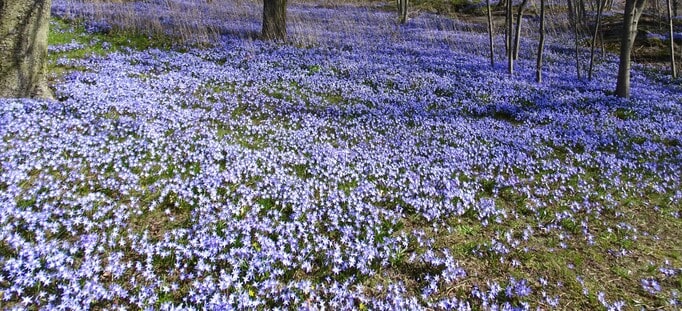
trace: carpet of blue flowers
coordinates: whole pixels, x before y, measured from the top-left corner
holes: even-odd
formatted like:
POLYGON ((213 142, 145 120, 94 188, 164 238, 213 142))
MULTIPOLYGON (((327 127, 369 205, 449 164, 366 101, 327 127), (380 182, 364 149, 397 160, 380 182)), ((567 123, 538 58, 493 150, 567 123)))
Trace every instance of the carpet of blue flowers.
MULTIPOLYGON (((595 81, 576 81, 568 51, 555 41, 547 48, 544 84, 534 83, 534 40, 523 41, 516 77, 507 77, 502 62, 492 69, 486 58, 486 34, 453 30, 458 24, 445 18, 423 14, 398 27, 393 13, 371 7, 341 6, 333 9, 293 3, 289 13, 316 26, 292 28, 292 39, 305 38, 305 44, 274 44, 225 35, 216 47, 178 51, 153 49, 111 49, 104 55, 57 60, 67 71, 55 85, 58 101, 0 100, 0 305, 10 309, 314 309, 584 309, 681 308, 682 300, 682 253, 679 228, 682 223, 682 90, 680 83, 638 66, 633 73, 633 99, 625 100, 612 96, 616 63, 613 56, 598 63, 595 81)), ((50 47, 53 54, 65 53, 103 42, 73 43, 50 47)), ((235 27, 258 29, 257 18, 235 27)))

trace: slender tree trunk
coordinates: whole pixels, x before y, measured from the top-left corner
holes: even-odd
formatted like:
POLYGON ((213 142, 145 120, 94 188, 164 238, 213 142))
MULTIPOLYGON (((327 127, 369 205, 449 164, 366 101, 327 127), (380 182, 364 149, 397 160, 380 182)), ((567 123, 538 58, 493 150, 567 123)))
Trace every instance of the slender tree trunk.
POLYGON ((578 25, 578 21, 579 20, 575 19, 573 24, 574 32, 575 53, 576 68, 577 78, 579 81, 581 78, 581 73, 580 66, 581 68, 579 53, 579 36, 578 25))
POLYGON ((605 42, 603 34, 603 31, 601 31, 599 32, 601 47, 602 59, 606 57, 606 53, 605 42))
MULTIPOLYGON (((649 7, 653 9, 658 17, 662 17, 659 15, 661 15, 659 1, 649 1, 649 7)), ((659 27, 661 22, 661 21, 659 18, 659 27)))
POLYGON ((504 28, 505 48, 505 57, 507 56, 510 48, 509 33, 508 24, 509 22, 508 17, 509 19, 508 9, 509 5, 508 2, 505 2, 505 8, 504 6, 505 12, 504 28))
POLYGON ((630 80, 631 58, 631 52, 637 33, 638 25, 638 21, 642 13, 645 0, 626 0, 624 12, 623 29, 621 39, 620 55, 618 75, 616 89, 616 95, 625 98, 630 98, 630 80))
POLYGON ((285 40, 287 35, 286 24, 286 8, 287 0, 264 0, 263 16, 262 33, 262 37, 267 40, 273 39, 276 40, 285 40))
POLYGON ((408 0, 398 0, 399 21, 400 23, 401 24, 405 24, 407 20, 408 4, 408 0))
POLYGON ((492 15, 491 11, 490 0, 486 0, 487 12, 488 21, 489 43, 490 55, 490 59, 491 67, 494 67, 494 45, 493 30, 492 15))
POLYGON ((570 23, 574 23, 576 22, 575 11, 573 0, 567 0, 567 8, 569 20, 570 23))
POLYGON ((577 4, 576 3, 577 7, 576 14, 577 20, 582 26, 585 20, 586 6, 584 0, 579 0, 577 4))
POLYGON ((0 5, 0 97, 11 97, 18 98, 23 97, 52 98, 52 94, 47 86, 46 77, 47 38, 48 34, 51 0, 1 0, 0 5))
POLYGON ((512 13, 513 7, 512 0, 507 0, 506 23, 506 41, 507 51, 508 67, 508 71, 509 75, 514 75, 514 67, 513 50, 512 41, 513 19, 512 13))
POLYGON ((536 76, 536 80, 538 83, 542 83, 542 67, 543 55, 545 39, 545 0, 540 0, 540 36, 539 40, 537 57, 536 76))
POLYGON ((600 1, 598 5, 598 11, 597 18, 593 35, 590 54, 590 61, 588 73, 588 80, 592 80, 593 67, 594 59, 594 52, 596 44, 598 33, 599 35, 599 29, 601 21, 602 12, 604 4, 605 4, 604 1, 600 1))
POLYGON ((518 59, 520 40, 520 35, 522 18, 525 7, 526 4, 528 0, 523 0, 518 9, 517 15, 516 26, 515 34, 514 49, 514 60, 518 59))
POLYGON ((667 8, 669 23, 670 46, 671 62, 671 69, 672 77, 677 79, 676 62, 675 64, 674 38, 672 12, 671 0, 667 0, 667 8))

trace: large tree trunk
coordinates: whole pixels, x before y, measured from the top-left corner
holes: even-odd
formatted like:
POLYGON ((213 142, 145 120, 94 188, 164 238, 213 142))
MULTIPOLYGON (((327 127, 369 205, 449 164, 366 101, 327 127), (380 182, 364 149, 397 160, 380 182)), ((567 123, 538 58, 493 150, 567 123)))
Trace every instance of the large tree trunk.
POLYGON ((286 27, 286 0, 264 0, 262 33, 262 38, 267 39, 284 40, 287 34, 286 27))
POLYGON ((631 53, 637 33, 638 25, 638 21, 642 13, 645 0, 626 0, 624 12, 623 27, 621 41, 619 67, 616 89, 616 96, 627 98, 630 96, 630 80, 631 58, 631 53))
POLYGON ((0 0, 0 97, 28 97, 49 98, 53 97, 47 86, 46 77, 47 38, 48 34, 51 0, 0 0))

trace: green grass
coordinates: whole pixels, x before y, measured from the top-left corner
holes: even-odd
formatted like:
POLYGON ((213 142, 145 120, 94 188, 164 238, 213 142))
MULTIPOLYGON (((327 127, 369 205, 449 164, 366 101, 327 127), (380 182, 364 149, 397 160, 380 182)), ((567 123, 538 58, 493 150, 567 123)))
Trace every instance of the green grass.
POLYGON ((78 70, 83 71, 87 68, 80 68, 64 65, 58 63, 58 59, 83 59, 93 56, 103 56, 115 51, 124 51, 128 49, 143 50, 153 48, 163 49, 167 50, 175 47, 174 40, 169 37, 152 37, 128 31, 120 30, 113 30, 107 33, 90 33, 86 31, 84 23, 80 20, 68 20, 56 18, 52 18, 50 24, 50 30, 48 36, 48 46, 55 46, 73 43, 79 43, 83 47, 62 52, 54 52, 48 53, 48 72, 52 73, 54 79, 71 70, 78 70))
MULTIPOLYGON (((461 217, 453 218, 448 225, 452 230, 446 234, 429 230, 426 225, 421 227, 435 242, 436 247, 450 248, 452 254, 471 276, 459 284, 457 288, 466 288, 466 293, 474 286, 486 288, 486 284, 479 280, 495 280, 504 281, 504 276, 510 275, 536 282, 541 277, 549 280, 560 281, 560 285, 550 284, 544 288, 547 293, 561 295, 561 305, 567 309, 600 310, 604 308, 597 298, 598 292, 605 292, 609 301, 621 300, 650 309, 665 306, 666 295, 641 295, 640 280, 646 278, 660 279, 660 273, 656 270, 668 260, 674 266, 679 266, 682 249, 678 244, 682 235, 676 227, 680 220, 645 206, 655 201, 650 196, 633 193, 621 198, 631 203, 621 205, 619 210, 623 216, 617 217, 605 212, 602 221, 590 218, 590 233, 594 235, 594 245, 588 246, 583 239, 581 224, 573 220, 565 219, 557 220, 554 213, 567 210, 560 206, 549 206, 546 214, 553 215, 547 218, 521 217, 500 223, 491 222, 490 226, 482 226, 474 220, 467 221, 461 217), (520 247, 511 249, 510 253, 504 256, 508 260, 500 261, 500 256, 486 250, 492 240, 504 241, 500 233, 517 232, 512 238, 520 243, 520 247), (520 235, 526 227, 537 228, 533 235, 525 242, 520 235), (536 230, 548 226, 557 226, 551 233, 544 234, 536 230), (633 229, 625 229, 618 226, 624 223, 630 224, 633 229), (647 299, 635 301, 632 297, 637 297, 647 299)), ((535 290, 528 301, 543 302, 540 291, 535 290)), ((662 281, 673 283, 678 290, 682 290, 679 276, 675 279, 666 279, 662 281)), ((512 200, 506 207, 510 213, 516 208, 512 200)), ((513 197, 518 195, 512 189, 504 191, 513 197)), ((582 216, 578 213, 573 213, 577 219, 594 216, 582 216)), ((491 191, 492 185, 484 185, 485 192, 491 191)), ((504 198, 497 198, 504 203, 504 198)))

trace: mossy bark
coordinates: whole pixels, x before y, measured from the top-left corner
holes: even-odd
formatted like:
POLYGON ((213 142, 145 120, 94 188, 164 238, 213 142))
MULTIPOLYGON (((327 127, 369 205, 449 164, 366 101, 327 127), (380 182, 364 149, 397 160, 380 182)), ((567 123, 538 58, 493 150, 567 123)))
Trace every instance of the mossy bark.
POLYGON ((52 94, 47 86, 46 76, 47 40, 49 24, 51 0, 0 0, 0 97, 9 97, 18 98, 22 97, 51 98, 52 94))

